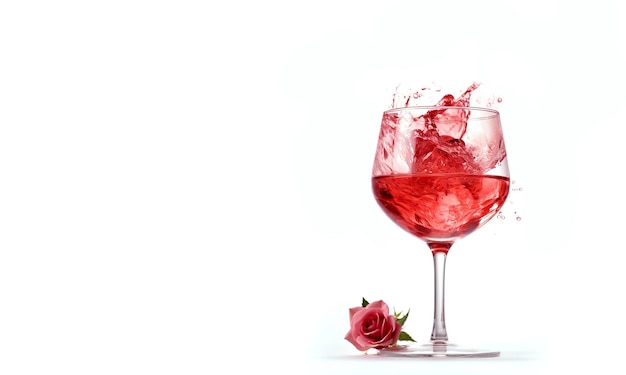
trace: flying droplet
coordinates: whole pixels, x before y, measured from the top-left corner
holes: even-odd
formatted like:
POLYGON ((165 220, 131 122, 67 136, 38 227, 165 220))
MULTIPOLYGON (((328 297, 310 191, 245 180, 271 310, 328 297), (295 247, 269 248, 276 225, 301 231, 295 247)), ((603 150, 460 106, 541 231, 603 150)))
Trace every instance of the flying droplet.
POLYGON ((505 218, 505 217, 502 213, 498 213, 497 218, 501 220, 504 220, 505 218))
POLYGON ((519 216, 517 216, 516 219, 517 221, 521 221, 523 219, 519 216))
POLYGON ((502 102, 502 98, 500 97, 497 98, 498 103, 501 103, 502 102))

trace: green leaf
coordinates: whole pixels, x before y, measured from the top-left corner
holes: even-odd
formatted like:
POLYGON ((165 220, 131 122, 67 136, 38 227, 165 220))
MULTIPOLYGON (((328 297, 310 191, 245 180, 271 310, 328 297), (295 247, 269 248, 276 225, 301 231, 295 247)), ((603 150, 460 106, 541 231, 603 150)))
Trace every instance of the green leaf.
POLYGON ((397 318, 398 324, 399 322, 401 326, 403 326, 407 319, 409 315, 410 312, 410 308, 405 315, 403 317, 397 318))
POLYGON ((362 307, 367 307, 365 306, 369 305, 369 302, 364 298, 362 298, 362 307))
POLYGON ((401 331, 400 335, 398 340, 401 341, 407 341, 416 342, 409 334, 404 331, 401 331))

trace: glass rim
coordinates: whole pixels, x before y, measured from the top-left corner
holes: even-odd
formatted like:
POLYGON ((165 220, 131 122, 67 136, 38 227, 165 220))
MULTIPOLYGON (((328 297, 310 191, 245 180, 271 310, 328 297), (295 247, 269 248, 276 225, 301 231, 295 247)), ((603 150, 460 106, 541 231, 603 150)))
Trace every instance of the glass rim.
POLYGON ((389 109, 384 111, 383 114, 395 113, 403 111, 412 110, 423 110, 446 109, 461 109, 473 111, 483 112, 490 113, 491 116, 488 115, 479 117, 480 118, 486 118, 497 117, 501 114, 499 111, 494 109, 485 107, 467 106, 447 106, 432 105, 428 106, 410 106, 406 107, 396 108, 389 109))

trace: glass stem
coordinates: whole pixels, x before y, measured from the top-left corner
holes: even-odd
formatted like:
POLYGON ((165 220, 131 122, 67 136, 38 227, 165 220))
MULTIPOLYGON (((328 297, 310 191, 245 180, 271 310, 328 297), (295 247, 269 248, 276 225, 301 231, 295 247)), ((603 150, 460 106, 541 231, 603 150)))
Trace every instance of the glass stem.
POLYGON ((445 266, 447 253, 452 244, 450 243, 428 243, 429 246, 433 254, 434 264, 434 315, 433 328, 431 336, 431 341, 443 342, 447 342, 448 338, 445 321, 445 306, 444 302, 445 296, 445 266))

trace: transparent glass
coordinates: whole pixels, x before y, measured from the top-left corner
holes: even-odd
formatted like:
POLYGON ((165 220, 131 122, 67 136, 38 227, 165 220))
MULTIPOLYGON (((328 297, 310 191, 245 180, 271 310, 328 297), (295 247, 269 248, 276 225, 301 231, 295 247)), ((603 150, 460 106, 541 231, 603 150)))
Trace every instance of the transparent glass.
POLYGON ((496 215, 506 200, 509 192, 510 177, 499 111, 491 109, 474 107, 444 106, 425 106, 392 109, 384 112, 379 137, 372 175, 372 187, 375 198, 381 208, 394 223, 426 243, 433 255, 434 265, 434 312, 432 333, 428 344, 400 345, 393 348, 379 350, 379 354, 389 356, 428 357, 499 357, 499 351, 477 349, 449 343, 445 319, 445 266, 448 253, 454 243, 478 229, 496 215))

